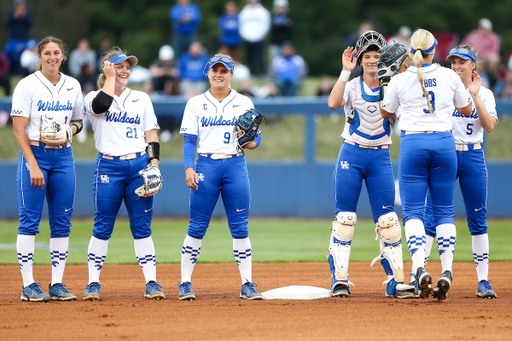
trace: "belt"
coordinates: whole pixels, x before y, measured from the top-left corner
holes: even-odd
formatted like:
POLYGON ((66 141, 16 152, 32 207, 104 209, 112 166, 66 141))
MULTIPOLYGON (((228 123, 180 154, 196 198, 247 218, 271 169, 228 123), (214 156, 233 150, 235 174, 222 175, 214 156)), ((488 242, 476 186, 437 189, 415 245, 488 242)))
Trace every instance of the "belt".
POLYGON ((389 149, 389 145, 387 144, 382 145, 378 146, 367 146, 356 143, 350 140, 345 139, 344 142, 364 149, 376 149, 374 150, 383 149, 389 149))
POLYGON ((209 154, 207 153, 200 153, 199 155, 201 156, 210 158, 214 160, 219 160, 226 159, 234 157, 243 155, 243 151, 242 153, 241 151, 236 154, 232 154, 216 153, 209 154))
POLYGON ((442 131, 403 131, 404 135, 417 134, 434 134, 438 133, 451 132, 451 130, 446 130, 442 131))
POLYGON ((477 143, 473 144, 456 144, 456 151, 467 151, 483 149, 481 143, 477 143))
POLYGON ((47 149, 62 149, 65 147, 70 147, 71 145, 69 142, 65 144, 61 145, 53 145, 42 143, 44 142, 34 140, 30 140, 30 145, 34 146, 43 147, 47 149))
POLYGON ((129 153, 124 155, 118 156, 113 156, 102 154, 102 158, 110 160, 130 160, 135 159, 141 156, 146 154, 145 150, 141 152, 133 153, 129 153))

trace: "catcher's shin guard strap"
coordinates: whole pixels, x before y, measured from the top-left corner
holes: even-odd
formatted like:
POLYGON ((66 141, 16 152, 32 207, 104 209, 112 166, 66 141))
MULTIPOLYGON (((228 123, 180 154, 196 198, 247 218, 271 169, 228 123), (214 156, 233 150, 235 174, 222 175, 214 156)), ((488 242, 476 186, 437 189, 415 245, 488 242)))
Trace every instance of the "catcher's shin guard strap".
POLYGON ((149 162, 151 162, 151 160, 155 159, 159 160, 160 152, 160 146, 159 142, 149 142, 147 148, 146 146, 146 150, 148 161, 149 162))
POLYGON ((71 122, 70 126, 75 126, 77 129, 76 133, 73 135, 76 135, 82 131, 83 127, 83 122, 81 121, 73 121, 75 122, 71 122))
POLYGON ((348 280, 348 275, 349 259, 351 251, 351 243, 354 231, 354 225, 343 225, 337 221, 332 222, 332 232, 329 247, 329 251, 332 256, 335 268, 334 275, 337 280, 348 280))

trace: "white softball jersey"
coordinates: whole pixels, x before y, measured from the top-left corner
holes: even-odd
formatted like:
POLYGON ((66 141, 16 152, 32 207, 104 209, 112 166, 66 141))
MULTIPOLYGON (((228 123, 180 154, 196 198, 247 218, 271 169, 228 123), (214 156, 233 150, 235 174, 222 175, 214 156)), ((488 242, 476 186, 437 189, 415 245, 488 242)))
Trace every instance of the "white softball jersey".
POLYGON ((391 138, 389 124, 385 124, 385 120, 381 116, 379 108, 379 93, 380 87, 373 89, 363 82, 361 77, 356 77, 345 85, 344 98, 345 102, 344 109, 346 122, 341 137, 360 144, 368 146, 376 146, 392 143, 391 138))
MULTIPOLYGON (((453 112, 453 135, 457 144, 469 144, 482 143, 484 130, 480 122, 474 103, 473 104, 472 112, 470 116, 461 115, 455 108, 453 112)), ((498 120, 496 109, 496 103, 492 91, 487 88, 481 86, 479 92, 479 96, 490 115, 498 120)))
POLYGON ((390 82, 385 96, 382 102, 382 108, 392 113, 396 113, 400 107, 401 114, 399 122, 399 128, 404 131, 448 131, 452 130, 452 115, 454 106, 460 108, 466 107, 471 101, 471 97, 460 78, 453 70, 436 65, 429 64, 421 67, 424 78, 424 84, 429 95, 428 99, 435 111, 431 114, 428 109, 427 99, 423 92, 417 76, 417 67, 411 66, 404 72, 393 77, 390 82))
POLYGON ((152 103, 148 95, 143 92, 126 88, 119 97, 115 95, 112 103, 110 107, 105 113, 95 114, 92 109, 92 101, 101 90, 91 92, 87 94, 84 101, 86 110, 95 134, 95 147, 100 153, 112 156, 117 156, 144 151, 146 147, 145 136, 146 131, 155 129, 159 129, 159 127, 152 103))
POLYGON ((11 116, 19 116, 29 118, 29 121, 25 130, 30 140, 39 140, 39 132, 40 116, 45 115, 51 117, 55 120, 69 125, 71 120, 82 120, 84 116, 84 112, 83 97, 81 87, 77 80, 62 73, 59 73, 60 79, 58 83, 54 85, 38 70, 19 81, 13 93, 12 102, 11 116))
POLYGON ((214 98, 209 91, 197 96, 191 98, 187 103, 184 111, 180 134, 189 134, 198 136, 198 142, 197 153, 214 153, 235 154, 238 152, 237 141, 237 132, 236 125, 239 117, 248 110, 255 107, 251 99, 238 93, 232 89, 227 97, 221 101, 214 98))

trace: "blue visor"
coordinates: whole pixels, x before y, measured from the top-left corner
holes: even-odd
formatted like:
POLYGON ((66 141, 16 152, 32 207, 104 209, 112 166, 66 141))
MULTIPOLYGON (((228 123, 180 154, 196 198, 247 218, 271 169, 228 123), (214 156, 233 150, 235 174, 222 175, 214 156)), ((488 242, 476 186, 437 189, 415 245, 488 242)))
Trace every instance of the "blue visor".
POLYGON ((204 71, 205 76, 207 74, 209 69, 213 67, 214 64, 220 63, 224 65, 228 71, 229 71, 233 72, 234 68, 234 64, 232 59, 230 57, 224 56, 213 56, 208 62, 205 66, 204 71))
POLYGON ((455 48, 451 49, 447 57, 446 56, 446 60, 451 60, 451 57, 456 56, 462 59, 467 60, 471 59, 473 62, 477 62, 476 57, 470 50, 463 48, 455 48))
POLYGON ((133 56, 126 56, 125 54, 121 53, 116 55, 115 55, 108 60, 110 62, 114 64, 118 64, 124 62, 122 61, 128 60, 129 63, 131 67, 132 67, 138 64, 138 61, 137 57, 133 56))

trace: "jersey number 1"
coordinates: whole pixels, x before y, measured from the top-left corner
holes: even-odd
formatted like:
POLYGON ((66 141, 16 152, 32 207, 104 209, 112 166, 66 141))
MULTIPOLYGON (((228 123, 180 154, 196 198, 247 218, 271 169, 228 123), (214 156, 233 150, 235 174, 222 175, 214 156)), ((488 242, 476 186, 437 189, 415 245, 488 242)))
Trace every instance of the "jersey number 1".
POLYGON ((127 127, 127 131, 126 136, 128 138, 132 138, 136 139, 138 138, 137 133, 137 132, 136 128, 127 127))

